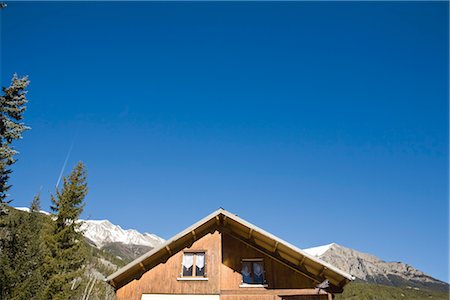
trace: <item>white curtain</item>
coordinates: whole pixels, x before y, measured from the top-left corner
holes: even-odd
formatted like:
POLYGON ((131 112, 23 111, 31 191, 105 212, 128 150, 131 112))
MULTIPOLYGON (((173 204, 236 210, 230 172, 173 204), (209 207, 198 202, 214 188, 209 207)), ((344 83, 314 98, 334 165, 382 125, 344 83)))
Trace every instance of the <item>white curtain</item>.
POLYGON ((204 267, 205 263, 205 257, 204 253, 198 253, 196 257, 196 266, 200 269, 202 269, 204 267))
POLYGON ((242 274, 244 277, 248 277, 250 274, 249 265, 247 263, 243 263, 242 268, 242 274))
POLYGON ((183 260, 183 262, 182 263, 185 268, 188 269, 193 266, 193 259, 194 257, 193 253, 184 253, 183 260))
POLYGON ((263 270, 262 263, 256 262, 253 265, 253 270, 255 275, 259 277, 260 276, 263 274, 263 270))

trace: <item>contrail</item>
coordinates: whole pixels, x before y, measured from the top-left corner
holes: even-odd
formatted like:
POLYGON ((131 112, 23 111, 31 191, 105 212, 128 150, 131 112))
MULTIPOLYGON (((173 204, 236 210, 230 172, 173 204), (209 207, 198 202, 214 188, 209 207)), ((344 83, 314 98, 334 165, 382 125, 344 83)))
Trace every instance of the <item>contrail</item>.
POLYGON ((56 184, 56 190, 58 187, 64 172, 66 166, 71 153, 74 145, 75 140, 74 140, 71 145, 67 154, 64 162, 56 184))

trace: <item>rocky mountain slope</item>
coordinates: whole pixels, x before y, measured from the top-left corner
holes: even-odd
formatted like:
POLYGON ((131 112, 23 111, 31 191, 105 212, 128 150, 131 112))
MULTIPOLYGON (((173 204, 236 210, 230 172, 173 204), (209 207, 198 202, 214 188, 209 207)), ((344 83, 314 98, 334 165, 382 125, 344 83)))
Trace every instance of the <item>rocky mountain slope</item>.
POLYGON ((420 289, 425 288, 436 290, 448 291, 449 285, 426 274, 405 263, 399 262, 386 262, 373 255, 364 253, 333 243, 332 244, 306 249, 303 250, 311 255, 319 258, 331 264, 363 281, 370 283, 392 286, 400 286, 420 289))

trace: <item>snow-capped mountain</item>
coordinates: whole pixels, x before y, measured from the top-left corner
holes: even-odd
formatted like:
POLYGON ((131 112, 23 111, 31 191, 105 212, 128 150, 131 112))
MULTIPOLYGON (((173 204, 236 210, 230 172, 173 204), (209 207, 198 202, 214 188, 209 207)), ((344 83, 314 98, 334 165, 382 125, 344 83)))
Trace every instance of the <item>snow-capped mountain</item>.
POLYGON ((449 285, 446 283, 436 279, 411 266, 401 262, 386 262, 373 255, 364 253, 332 243, 331 244, 305 249, 303 250, 311 255, 319 258, 335 266, 340 269, 349 273, 359 279, 367 282, 395 286, 407 286, 419 288, 426 287, 446 291, 448 291, 449 285))
POLYGON ((80 229, 84 232, 84 236, 94 243, 99 249, 110 243, 119 243, 136 245, 147 246, 152 248, 164 242, 164 240, 154 234, 146 233, 141 233, 133 229, 124 230, 119 225, 115 225, 107 220, 82 220, 83 224, 80 229))
MULTIPOLYGON (((126 260, 131 260, 141 255, 165 241, 161 238, 154 234, 148 233, 141 233, 134 229, 122 229, 119 225, 115 225, 107 220, 81 220, 83 223, 80 229, 83 233, 86 239, 94 246, 100 249, 104 249, 126 260)), ((29 212, 29 208, 23 207, 16 207, 17 210, 29 212)), ((40 212, 47 215, 51 214, 41 210, 40 212)))

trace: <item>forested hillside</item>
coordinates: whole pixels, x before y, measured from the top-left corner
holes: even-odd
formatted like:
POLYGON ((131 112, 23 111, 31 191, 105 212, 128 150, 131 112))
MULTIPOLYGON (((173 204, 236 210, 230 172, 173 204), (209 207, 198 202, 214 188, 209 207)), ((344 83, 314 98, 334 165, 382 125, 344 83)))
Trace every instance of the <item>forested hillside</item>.
MULTIPOLYGON (((48 299, 47 289, 51 281, 60 281, 61 285, 56 289, 62 293, 49 296, 55 299, 114 299, 113 289, 102 280, 123 265, 127 263, 104 250, 100 250, 90 245, 84 238, 79 246, 82 251, 74 251, 72 257, 67 257, 67 261, 62 260, 55 262, 54 269, 64 268, 68 271, 68 265, 78 261, 83 260, 82 264, 75 268, 74 272, 61 273, 51 279, 48 273, 48 263, 41 263, 50 260, 49 254, 50 250, 47 245, 49 244, 49 233, 56 222, 49 216, 33 210, 29 213, 17 210, 11 207, 7 207, 9 214, 2 219, 2 232, 8 232, 8 242, 4 243, 0 257, 1 266, 0 271, 0 299, 48 299)), ((53 282, 53 288, 58 286, 53 282)))

